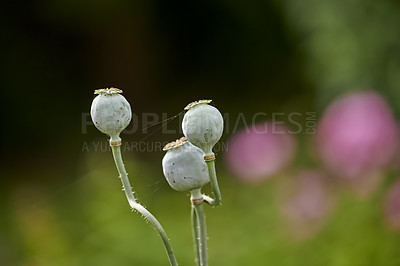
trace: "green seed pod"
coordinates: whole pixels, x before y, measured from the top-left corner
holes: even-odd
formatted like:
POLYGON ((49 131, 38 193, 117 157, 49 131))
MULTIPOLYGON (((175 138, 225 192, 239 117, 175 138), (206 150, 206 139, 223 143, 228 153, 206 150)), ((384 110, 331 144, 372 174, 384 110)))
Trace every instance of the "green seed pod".
POLYGON ((202 100, 191 103, 185 107, 185 110, 189 110, 185 114, 183 119, 182 126, 183 132, 185 136, 190 142, 203 150, 206 156, 213 155, 212 149, 222 136, 224 123, 223 122, 223 118, 221 114, 217 108, 208 104, 212 100, 202 100))
POLYGON ((120 94, 123 91, 115 88, 110 88, 108 89, 104 89, 96 90, 94 94, 98 94, 98 96, 94 98, 91 108, 91 117, 95 126, 102 132, 110 136, 110 143, 120 143, 121 140, 119 136, 122 131, 127 127, 131 120, 132 115, 131 108, 129 102, 120 94))
POLYGON ((203 158, 204 154, 202 150, 187 141, 185 137, 182 138, 174 142, 172 142, 166 145, 163 150, 167 152, 162 160, 163 172, 170 186, 177 191, 191 191, 195 189, 199 189, 210 181, 208 173, 208 168, 203 158))

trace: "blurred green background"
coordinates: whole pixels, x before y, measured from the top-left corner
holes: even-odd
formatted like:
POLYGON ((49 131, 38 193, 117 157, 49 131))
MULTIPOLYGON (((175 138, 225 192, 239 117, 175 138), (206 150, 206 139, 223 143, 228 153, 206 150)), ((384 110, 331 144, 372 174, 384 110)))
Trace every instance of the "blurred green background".
MULTIPOLYGON (((94 89, 113 86, 121 88, 138 118, 136 126, 132 124, 122 138, 129 143, 145 142, 142 150, 123 150, 124 160, 138 198, 162 223, 170 238, 180 265, 194 265, 190 221, 190 205, 187 195, 173 191, 162 176, 161 159, 165 153, 151 145, 180 138, 181 132, 167 133, 154 127, 143 131, 146 125, 142 114, 149 113, 168 117, 178 114, 188 102, 210 97, 223 114, 229 114, 229 128, 221 141, 225 144, 232 133, 236 119, 241 113, 249 124, 257 112, 273 113, 312 112, 319 118, 329 103, 343 93, 370 87, 385 97, 398 119, 400 114, 400 2, 395 0, 259 1, 150 1, 106 0, 61 1, 37 0, 33 1, 3 1, 0 5, 0 28, 2 33, 0 73, 2 128, 0 207, 0 265, 167 265, 167 259, 157 233, 136 214, 131 213, 121 188, 105 136, 92 126, 88 117, 94 89)), ((238 180, 226 168, 223 151, 218 153, 217 170, 223 197, 223 207, 206 208, 209 238, 209 265, 338 266, 400 266, 400 234, 385 226, 382 207, 388 186, 399 176, 397 166, 388 170, 384 179, 371 195, 360 199, 347 189, 335 189, 335 207, 316 234, 301 239, 291 234, 279 211, 279 204, 283 183, 301 169, 320 167, 309 145, 311 135, 301 134, 295 136, 299 143, 295 159, 283 172, 264 182, 248 184, 238 180)), ((180 127, 178 118, 167 125, 171 131, 180 127)), ((238 128, 246 125, 240 121, 238 128)))

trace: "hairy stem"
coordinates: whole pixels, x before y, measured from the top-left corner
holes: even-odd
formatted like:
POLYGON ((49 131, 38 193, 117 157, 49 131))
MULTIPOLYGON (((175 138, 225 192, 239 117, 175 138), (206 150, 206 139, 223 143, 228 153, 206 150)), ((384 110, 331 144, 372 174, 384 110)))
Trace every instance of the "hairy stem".
POLYGON ((121 154, 120 146, 111 146, 114 159, 117 169, 118 170, 125 194, 129 203, 130 207, 135 210, 142 214, 145 219, 150 222, 153 227, 159 234, 162 240, 168 256, 170 264, 173 266, 177 266, 178 264, 175 257, 172 247, 170 243, 167 235, 165 231, 157 219, 143 206, 137 202, 134 196, 128 177, 127 173, 124 166, 121 154))
POLYGON ((204 206, 203 202, 198 204, 194 204, 192 205, 195 210, 195 211, 197 218, 197 224, 198 242, 197 240, 198 248, 198 252, 200 260, 200 266, 208 266, 207 244, 207 232, 205 215, 204 210, 204 206))
POLYGON ((199 241, 198 218, 195 209, 196 208, 192 205, 191 209, 191 213, 192 229, 193 241, 195 256, 195 261, 196 265, 200 265, 200 260, 199 245, 199 241))
POLYGON ((215 198, 214 199, 206 195, 204 195, 204 199, 209 205, 213 206, 217 206, 221 204, 221 194, 220 192, 217 178, 216 173, 214 160, 210 161, 206 161, 208 168, 210 180, 211 185, 213 193, 215 198))

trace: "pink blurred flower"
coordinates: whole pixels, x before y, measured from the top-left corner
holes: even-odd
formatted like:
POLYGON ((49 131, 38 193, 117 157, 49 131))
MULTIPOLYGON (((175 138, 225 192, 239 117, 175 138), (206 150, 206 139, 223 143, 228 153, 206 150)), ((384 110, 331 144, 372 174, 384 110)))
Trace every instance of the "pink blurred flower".
POLYGON ((225 157, 227 165, 231 172, 241 179, 250 182, 263 180, 277 173, 291 161, 294 155, 296 148, 296 142, 292 135, 289 134, 287 129, 284 125, 271 122, 264 122, 253 126, 243 129, 232 137, 228 143, 228 148, 225 157))
POLYGON ((337 100, 330 105, 325 112, 317 128, 316 142, 318 151, 321 158, 326 167, 338 176, 349 179, 354 179, 371 172, 376 172, 382 169, 390 163, 398 149, 398 128, 391 109, 382 97, 375 92, 369 91, 363 91, 349 94, 337 100))
POLYGON ((292 229, 291 231, 297 236, 303 238, 310 236, 317 232, 322 226, 325 219, 332 209, 333 209, 334 203, 332 190, 324 173, 317 170, 307 170, 292 178, 290 183, 285 185, 283 192, 284 195, 280 207, 281 212, 283 217, 292 229))
POLYGON ((389 227, 396 230, 400 230, 400 179, 399 179, 392 185, 387 194, 384 207, 384 216, 387 223, 389 227))

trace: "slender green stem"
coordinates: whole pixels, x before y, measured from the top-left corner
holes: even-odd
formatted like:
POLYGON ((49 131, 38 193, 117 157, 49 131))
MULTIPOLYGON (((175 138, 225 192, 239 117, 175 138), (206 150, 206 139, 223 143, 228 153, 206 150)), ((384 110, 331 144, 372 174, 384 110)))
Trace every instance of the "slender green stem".
POLYGON ((168 256, 171 266, 177 266, 178 264, 175 257, 172 247, 170 243, 167 235, 165 231, 161 225, 158 221, 147 209, 137 202, 134 196, 128 177, 127 173, 124 166, 121 154, 120 146, 112 146, 112 151, 115 163, 118 171, 120 175, 121 183, 122 181, 124 191, 128 201, 131 208, 137 211, 142 214, 145 219, 151 223, 151 224, 158 233, 162 240, 168 256))
POLYGON ((193 204, 192 206, 194 207, 197 218, 197 222, 198 226, 197 225, 198 233, 198 246, 200 262, 199 266, 208 266, 207 245, 207 232, 205 215, 204 210, 204 206, 203 202, 198 204, 193 204))
POLYGON ((206 195, 204 195, 204 200, 209 204, 212 206, 217 206, 221 204, 221 198, 222 200, 221 194, 220 192, 217 178, 216 173, 214 160, 210 161, 206 161, 208 168, 210 180, 211 185, 212 189, 215 199, 212 198, 206 195))
POLYGON ((198 218, 195 209, 195 208, 192 204, 191 211, 192 230, 193 240, 193 242, 195 254, 195 259, 196 265, 200 265, 199 243, 199 232, 198 218))

